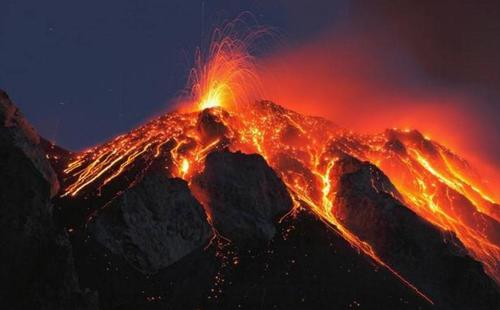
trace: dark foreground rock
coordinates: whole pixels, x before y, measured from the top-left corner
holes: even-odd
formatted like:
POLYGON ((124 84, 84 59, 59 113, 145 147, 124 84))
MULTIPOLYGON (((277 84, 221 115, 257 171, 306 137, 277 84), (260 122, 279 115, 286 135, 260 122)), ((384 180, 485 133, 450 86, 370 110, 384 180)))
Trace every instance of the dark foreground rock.
MULTIPOLYGON (((387 269, 375 263, 353 247, 310 211, 300 210, 283 218, 292 208, 292 201, 283 183, 261 156, 219 151, 207 155, 205 169, 189 183, 195 195, 207 208, 205 213, 183 180, 169 178, 162 174, 169 165, 170 150, 176 144, 167 138, 157 157, 144 153, 122 174, 106 186, 92 185, 76 197, 62 197, 51 199, 57 191, 57 181, 46 157, 59 173, 60 182, 72 183, 64 171, 70 159, 78 156, 40 139, 3 94, 0 103, 0 282, 0 302, 2 309, 86 309, 95 307, 95 296, 79 288, 86 287, 98 292, 101 309, 427 309, 497 309, 499 305, 497 287, 484 273, 479 263, 471 259, 453 235, 445 234, 418 217, 401 203, 402 199, 390 181, 375 167, 352 158, 342 159, 331 172, 336 216, 354 233, 371 244, 382 259, 435 301, 434 307, 387 269), (207 215, 223 237, 213 238, 207 215), (71 246, 65 232, 56 225, 71 227, 71 246), (57 221, 53 217, 52 202, 57 204, 57 221)), ((227 126, 227 114, 217 109, 210 109, 202 113, 196 124, 200 138, 206 142, 218 141, 218 150, 229 144, 236 133, 227 126)), ((312 193, 313 200, 322 199, 321 182, 291 154, 282 154, 275 167, 304 174, 316 191, 312 193)), ((283 138, 297 145, 304 143, 299 130, 292 126, 283 131, 283 138)), ((282 107, 268 104, 274 113, 282 113, 282 107)), ((132 133, 140 138, 148 126, 132 133)))
POLYGON ((147 174, 139 183, 127 190, 106 207, 89 225, 89 233, 95 240, 114 254, 123 258, 144 274, 152 274, 170 265, 194 250, 206 245, 212 236, 212 231, 202 207, 192 195, 185 181, 177 178, 172 179, 161 173, 147 174))
POLYGON ((51 199, 58 192, 58 184, 56 176, 39 146, 39 137, 23 117, 4 92, 0 91, 0 262, 0 303, 4 309, 90 309, 95 307, 96 297, 89 292, 84 292, 80 289, 73 263, 72 248, 64 231, 56 227, 53 217, 51 199))
POLYGON ((235 242, 258 243, 271 240, 276 233, 275 224, 278 219, 292 209, 292 201, 283 182, 267 164, 262 156, 254 154, 247 155, 240 152, 234 153, 227 151, 212 152, 206 158, 204 171, 193 179, 194 186, 203 198, 211 216, 214 227, 224 236, 235 242))
POLYGON ((369 242, 381 258, 400 273, 433 300, 440 309, 498 309, 500 305, 500 297, 497 286, 485 273, 480 263, 472 259, 456 237, 452 234, 441 231, 415 214, 398 200, 399 194, 386 176, 375 166, 351 157, 347 157, 337 162, 332 172, 336 194, 334 212, 341 222, 361 239, 369 242))
POLYGON ((312 214, 305 211, 298 214, 296 218, 288 217, 276 226, 277 233, 271 242, 262 247, 250 249, 216 240, 207 248, 197 249, 173 264, 153 275, 145 275, 124 262, 122 258, 114 255, 91 240, 84 242, 85 247, 77 251, 80 262, 79 267, 83 283, 99 290, 102 309, 242 309, 357 309, 433 309, 433 307, 384 268, 379 268, 363 255, 359 253, 337 234, 312 214))

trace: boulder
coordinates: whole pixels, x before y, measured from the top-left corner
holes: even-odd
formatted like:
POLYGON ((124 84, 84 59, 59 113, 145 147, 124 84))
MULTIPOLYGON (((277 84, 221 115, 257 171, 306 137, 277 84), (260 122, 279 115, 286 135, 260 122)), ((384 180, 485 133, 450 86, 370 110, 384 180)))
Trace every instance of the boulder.
POLYGON ((177 261, 194 250, 206 245, 211 238, 213 234, 205 213, 201 205, 193 196, 184 180, 177 178, 168 178, 165 174, 159 173, 146 174, 143 179, 116 198, 97 215, 88 226, 89 233, 96 241, 114 254, 126 260, 131 265, 144 274, 153 274, 177 261))
POLYGON ((284 183, 268 165, 262 156, 255 154, 247 155, 240 152, 233 153, 226 150, 211 153, 206 157, 204 171, 193 178, 193 185, 205 204, 214 226, 223 236, 233 241, 249 244, 253 242, 259 243, 271 240, 276 232, 275 224, 280 217, 292 209, 292 201, 284 183))
POLYGON ((229 134, 229 129, 226 125, 225 120, 230 116, 227 112, 219 108, 209 108, 204 110, 199 113, 196 126, 202 140, 208 143, 217 139, 225 137, 229 134))

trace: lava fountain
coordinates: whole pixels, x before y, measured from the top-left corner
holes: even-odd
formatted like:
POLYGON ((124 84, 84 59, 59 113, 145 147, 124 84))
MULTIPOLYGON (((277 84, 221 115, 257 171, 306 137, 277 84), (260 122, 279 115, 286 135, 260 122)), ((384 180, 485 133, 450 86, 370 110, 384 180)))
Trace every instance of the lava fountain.
POLYGON ((269 30, 264 27, 257 26, 251 27, 246 21, 245 14, 233 21, 228 23, 222 28, 216 28, 213 32, 208 48, 204 50, 198 48, 195 54, 194 66, 190 72, 187 84, 187 98, 184 104, 195 110, 201 110, 214 107, 234 108, 234 105, 251 102, 261 98, 262 93, 255 57, 248 51, 249 47, 254 45, 254 42, 270 34, 269 30), (241 30, 247 28, 252 30, 241 30))
MULTIPOLYGON (((302 115, 267 101, 255 101, 261 97, 259 77, 255 69, 255 58, 247 51, 248 44, 265 31, 260 29, 240 39, 234 37, 236 25, 232 23, 214 33, 213 40, 207 53, 197 52, 195 66, 189 77, 188 97, 181 112, 168 113, 142 126, 107 143, 73 155, 64 171, 65 175, 63 197, 82 197, 97 192, 105 195, 109 188, 128 187, 136 181, 144 170, 153 167, 161 169, 172 176, 183 178, 189 183, 194 175, 202 171, 205 157, 214 150, 223 148, 262 155, 284 181, 295 204, 295 209, 307 208, 354 247, 391 272, 423 298, 432 303, 430 298, 395 269, 381 259, 372 246, 345 227, 335 215, 335 187, 331 172, 340 158, 347 155, 372 162, 387 174, 400 193, 402 202, 417 214, 443 231, 453 231, 473 257, 482 263, 489 276, 500 281, 500 267, 499 206, 473 169, 462 159, 444 146, 425 137, 418 132, 393 129, 374 135, 360 135, 338 127, 326 119, 302 115)), ((203 203, 203 197, 197 197, 203 203)))

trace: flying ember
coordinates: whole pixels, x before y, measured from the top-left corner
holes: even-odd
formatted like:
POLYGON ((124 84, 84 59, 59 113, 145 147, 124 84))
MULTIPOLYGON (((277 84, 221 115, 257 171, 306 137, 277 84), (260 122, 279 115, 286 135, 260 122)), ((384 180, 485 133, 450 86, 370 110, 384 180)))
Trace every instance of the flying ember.
POLYGON ((247 103, 258 99, 261 94, 259 78, 256 73, 256 64, 254 56, 247 52, 254 41, 270 34, 265 27, 255 27, 250 31, 243 31, 246 35, 239 35, 240 29, 249 27, 246 23, 244 18, 239 18, 234 21, 228 23, 222 28, 218 28, 214 31, 207 50, 198 49, 195 54, 195 64, 188 77, 188 104, 196 110, 201 110, 214 107, 223 107, 227 109, 233 108, 235 104, 247 103))
MULTIPOLYGON (((480 262, 491 277, 500 282, 500 255, 499 206, 493 195, 470 166, 462 159, 444 146, 421 135, 418 131, 391 129, 377 135, 360 135, 338 127, 326 119, 302 115, 267 101, 260 100, 262 95, 254 57, 247 50, 249 43, 264 30, 258 30, 240 39, 234 36, 235 24, 230 25, 214 33, 212 42, 207 52, 197 51, 195 66, 189 77, 188 111, 168 113, 103 145, 75 154, 65 169, 64 195, 69 198, 107 192, 110 188, 127 187, 138 179, 145 168, 156 167, 173 176, 182 178, 190 184, 194 176, 204 170, 204 158, 212 151, 222 149, 260 154, 279 175, 286 185, 297 211, 302 208, 309 210, 354 247, 391 272, 422 297, 431 303, 431 299, 407 277, 382 259, 376 249, 369 241, 350 230, 338 212, 336 168, 341 159, 351 157, 374 164, 389 177, 397 190, 386 189, 387 194, 401 201, 420 217, 445 231, 453 232, 472 256, 480 262)), ((209 213, 208 202, 193 187, 193 191, 209 213)))

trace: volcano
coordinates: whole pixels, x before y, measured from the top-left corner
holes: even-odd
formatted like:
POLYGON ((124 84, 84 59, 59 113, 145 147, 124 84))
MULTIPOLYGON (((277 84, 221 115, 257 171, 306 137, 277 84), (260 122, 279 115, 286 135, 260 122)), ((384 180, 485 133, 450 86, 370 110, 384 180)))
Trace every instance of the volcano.
POLYGON ((407 309, 496 309, 500 306, 499 284, 500 276, 500 213, 495 198, 468 163, 443 145, 426 137, 416 130, 389 129, 376 135, 360 135, 340 127, 325 119, 300 114, 268 101, 257 101, 233 108, 214 106, 193 111, 170 112, 108 142, 80 152, 70 152, 39 137, 3 92, 0 109, 2 230, 3 245, 2 272, 3 302, 15 308, 86 309, 312 309, 384 308, 407 309), (27 253, 38 253, 34 263, 25 262, 27 253), (44 270, 33 283, 32 277, 39 269, 44 270), (19 244, 38 244, 34 250, 19 244))

